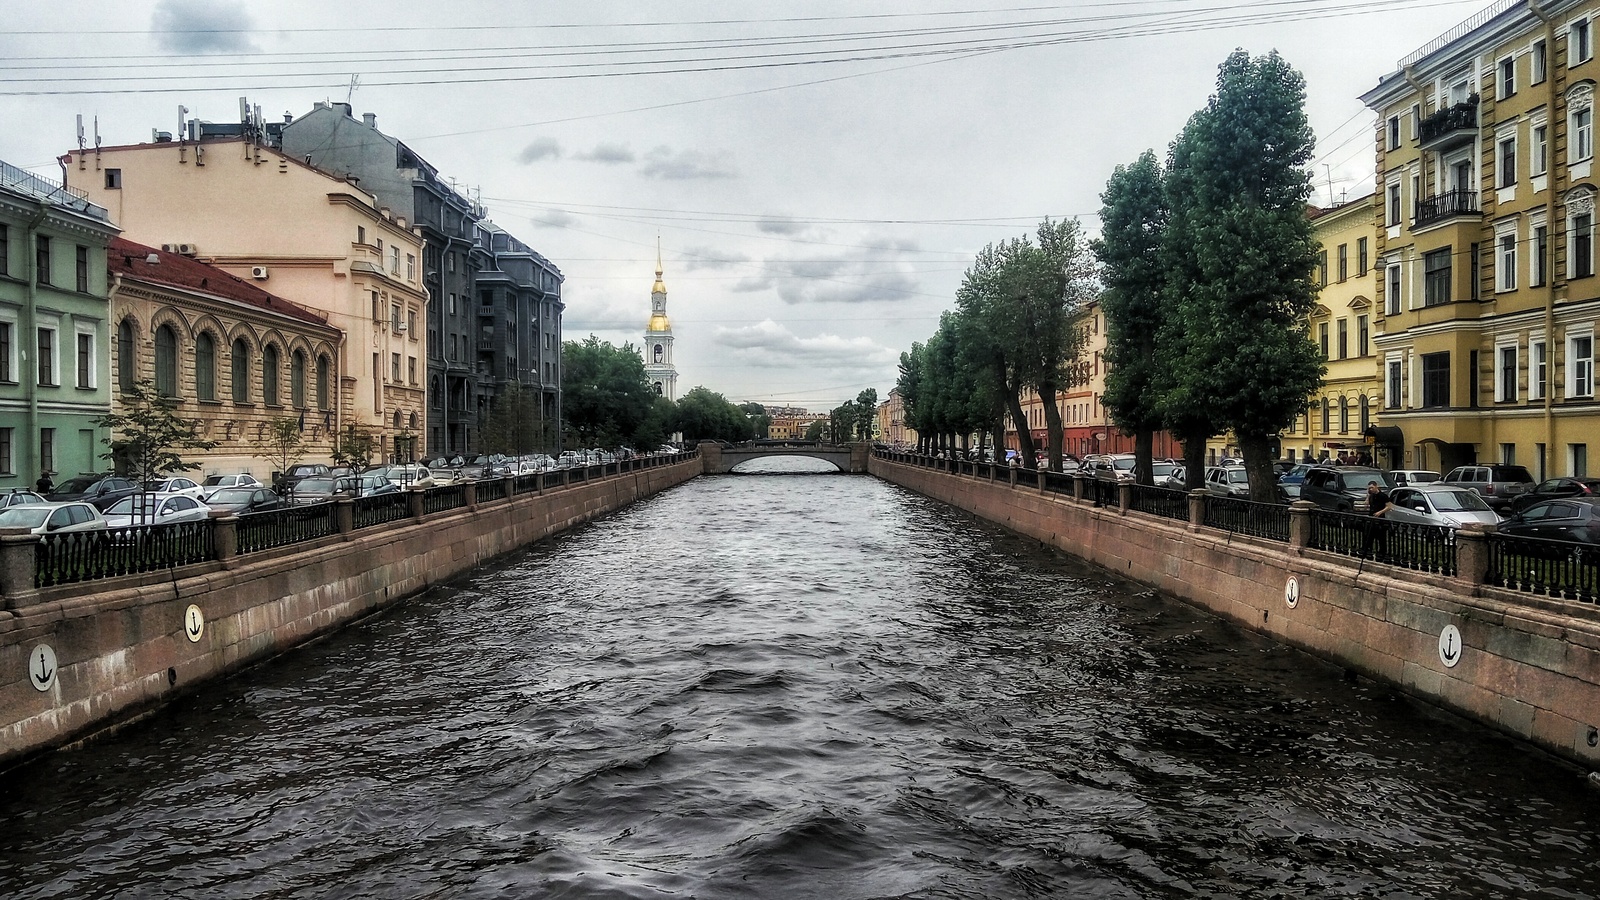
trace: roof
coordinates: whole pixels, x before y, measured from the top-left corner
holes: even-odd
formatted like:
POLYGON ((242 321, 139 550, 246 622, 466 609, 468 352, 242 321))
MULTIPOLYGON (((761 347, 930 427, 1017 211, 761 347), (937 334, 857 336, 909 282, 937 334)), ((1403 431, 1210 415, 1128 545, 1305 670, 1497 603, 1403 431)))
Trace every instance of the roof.
POLYGON ((110 224, 109 215, 106 209, 87 200, 82 191, 67 187, 45 178, 33 174, 0 160, 0 187, 37 202, 50 204, 72 210, 105 224, 110 224))
POLYGON ((112 275, 124 275, 145 281, 204 293, 239 302, 312 324, 327 325, 326 317, 270 293, 249 282, 220 269, 189 257, 153 248, 121 238, 112 241, 108 250, 108 267, 112 275), (147 261, 152 254, 159 260, 155 264, 147 261))

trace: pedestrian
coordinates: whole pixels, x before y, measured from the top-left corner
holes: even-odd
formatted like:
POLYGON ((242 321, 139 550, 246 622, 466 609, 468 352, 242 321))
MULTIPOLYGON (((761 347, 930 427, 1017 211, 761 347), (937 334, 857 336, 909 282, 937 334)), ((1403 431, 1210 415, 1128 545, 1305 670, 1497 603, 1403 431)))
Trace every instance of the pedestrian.
POLYGON ((35 484, 36 491, 41 494, 48 494, 52 492, 54 485, 49 471, 44 471, 35 484))
POLYGON ((1377 521, 1385 518, 1390 508, 1388 495, 1382 489, 1378 481, 1370 480, 1367 489, 1367 514, 1369 518, 1365 525, 1362 557, 1372 557, 1375 545, 1381 555, 1387 555, 1387 546, 1385 522, 1377 521))

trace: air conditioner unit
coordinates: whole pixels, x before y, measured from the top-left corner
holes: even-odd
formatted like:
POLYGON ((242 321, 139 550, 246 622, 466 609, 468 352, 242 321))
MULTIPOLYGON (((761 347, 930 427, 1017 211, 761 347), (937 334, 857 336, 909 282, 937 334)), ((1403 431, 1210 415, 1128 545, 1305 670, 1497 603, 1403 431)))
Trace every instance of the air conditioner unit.
POLYGON ((193 256, 197 254, 197 249, 194 244, 181 243, 176 246, 175 252, 181 255, 189 256, 193 256))
POLYGON ((161 251, 171 253, 177 252, 178 245, 169 243, 165 243, 161 245, 161 251))
POLYGON ((403 333, 407 331, 407 323, 400 321, 396 321, 393 326, 395 331, 403 333))
POLYGON ((251 274, 254 279, 261 280, 266 280, 269 276, 268 268, 264 266, 256 266, 251 268, 251 274))

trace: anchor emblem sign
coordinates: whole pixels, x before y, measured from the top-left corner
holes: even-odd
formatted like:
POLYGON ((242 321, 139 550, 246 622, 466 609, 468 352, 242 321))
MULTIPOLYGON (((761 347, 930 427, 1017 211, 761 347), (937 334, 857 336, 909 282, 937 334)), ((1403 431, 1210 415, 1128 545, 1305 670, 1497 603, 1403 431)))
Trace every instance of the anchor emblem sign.
POLYGON ((1447 667, 1452 668, 1458 664, 1462 657, 1464 646, 1459 630, 1454 624, 1445 626, 1441 633, 1438 647, 1440 660, 1447 667))
POLYGON ((55 651, 48 644, 42 644, 35 647, 30 653, 28 659, 28 672, 30 681, 38 691, 43 692, 50 690, 55 685, 58 668, 55 651))
POLYGON ((1300 594, 1300 586, 1296 576, 1292 575, 1288 577, 1285 588, 1284 597, 1286 604, 1289 608, 1296 608, 1300 594))
POLYGON ((184 620, 184 634, 190 642, 198 642, 204 631, 204 619, 203 614, 197 605, 191 604, 186 610, 184 620))

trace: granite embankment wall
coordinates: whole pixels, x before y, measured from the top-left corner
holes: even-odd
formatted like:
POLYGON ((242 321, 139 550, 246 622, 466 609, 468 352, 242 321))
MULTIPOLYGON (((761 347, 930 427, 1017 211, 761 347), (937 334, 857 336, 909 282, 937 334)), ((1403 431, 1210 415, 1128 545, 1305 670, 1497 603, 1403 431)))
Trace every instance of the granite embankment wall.
POLYGON ((464 573, 477 565, 701 475, 704 462, 692 456, 684 461, 352 531, 308 542, 161 573, 45 589, 0 613, 0 768, 130 719, 205 681, 270 657, 464 573))
POLYGON ((1426 574, 1359 561, 1302 546, 1253 538, 1113 508, 1104 508, 1032 486, 1033 473, 1021 473, 1024 484, 970 477, 873 457, 870 473, 1037 539, 1224 616, 1237 623, 1518 737, 1589 768, 1600 768, 1600 614, 1594 605, 1539 597, 1473 583, 1470 578, 1426 574))

